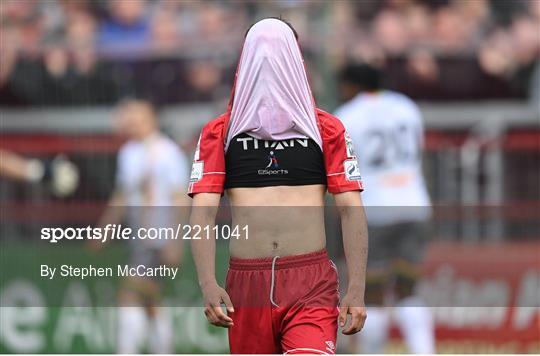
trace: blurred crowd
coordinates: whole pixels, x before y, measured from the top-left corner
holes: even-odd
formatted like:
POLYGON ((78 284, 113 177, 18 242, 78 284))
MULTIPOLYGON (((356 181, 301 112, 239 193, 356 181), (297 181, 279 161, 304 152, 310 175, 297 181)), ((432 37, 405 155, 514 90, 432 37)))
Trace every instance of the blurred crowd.
POLYGON ((291 0, 269 1, 243 0, 220 1, 160 0, 2 0, 0 4, 0 92, 2 105, 84 105, 113 103, 124 96, 144 96, 159 104, 164 104, 221 100, 227 97, 244 34, 251 23, 263 17, 281 16, 291 22, 299 33, 317 97, 331 96, 333 91, 329 81, 347 60, 363 60, 384 68, 387 86, 404 92, 415 98, 435 100, 493 98, 524 98, 538 88, 540 44, 540 0, 359 0, 355 1, 291 0))

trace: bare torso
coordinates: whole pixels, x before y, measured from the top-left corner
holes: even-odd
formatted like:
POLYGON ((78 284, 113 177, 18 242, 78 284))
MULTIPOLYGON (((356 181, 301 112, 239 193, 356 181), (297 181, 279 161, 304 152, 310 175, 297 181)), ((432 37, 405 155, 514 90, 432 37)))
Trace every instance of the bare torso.
POLYGON ((324 185, 307 185, 303 186, 280 186, 256 188, 234 188, 226 191, 231 203, 233 226, 248 226, 248 238, 230 239, 230 250, 231 256, 241 258, 260 258, 265 257, 298 255, 318 251, 325 247, 324 211, 324 196, 326 188, 324 185))

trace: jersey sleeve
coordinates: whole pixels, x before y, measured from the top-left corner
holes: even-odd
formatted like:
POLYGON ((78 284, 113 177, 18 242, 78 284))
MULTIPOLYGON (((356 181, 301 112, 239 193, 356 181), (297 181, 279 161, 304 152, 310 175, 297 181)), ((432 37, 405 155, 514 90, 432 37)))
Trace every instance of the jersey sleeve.
POLYGON ((360 174, 359 167, 352 140, 346 131, 342 123, 336 118, 325 113, 324 117, 320 120, 323 143, 323 153, 327 178, 327 186, 328 192, 335 194, 350 191, 363 191, 363 185, 360 174))
POLYGON ((224 121, 221 117, 212 121, 203 128, 199 138, 192 165, 188 195, 192 198, 195 194, 202 193, 218 193, 222 194, 224 190, 225 174, 224 131, 224 121))

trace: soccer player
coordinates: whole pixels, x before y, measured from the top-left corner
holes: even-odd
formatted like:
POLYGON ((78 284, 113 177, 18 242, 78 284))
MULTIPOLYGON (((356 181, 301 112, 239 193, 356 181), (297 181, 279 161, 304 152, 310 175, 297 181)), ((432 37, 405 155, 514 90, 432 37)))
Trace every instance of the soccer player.
MULTIPOLYGON (((151 104, 141 100, 126 100, 119 105, 116 114, 119 132, 128 137, 129 141, 122 146, 118 155, 117 167, 117 187, 101 220, 99 225, 120 224, 124 218, 133 230, 143 227, 171 227, 177 223, 177 206, 187 206, 186 194, 188 173, 187 168, 188 163, 184 154, 174 142, 159 131, 156 114, 151 104)), ((172 327, 168 317, 159 306, 160 285, 156 279, 132 277, 124 281, 119 293, 119 322, 117 352, 122 353, 139 353, 147 340, 151 353, 173 353, 172 327)), ((164 265, 179 265, 182 253, 181 240, 155 240, 129 240, 130 259, 129 264, 134 267, 142 265, 148 268, 164 265)), ((98 242, 94 247, 102 247, 102 243, 98 242)))
POLYGON ((70 195, 77 189, 79 182, 79 170, 73 163, 61 155, 56 156, 55 158, 49 161, 27 158, 5 149, 0 149, 0 176, 17 181, 31 183, 47 183, 50 190, 53 194, 59 197, 65 197, 70 195))
POLYGON ((247 32, 227 112, 210 122, 203 128, 193 162, 189 192, 193 199, 190 222, 192 226, 213 227, 221 196, 225 189, 231 205, 234 226, 248 226, 250 233, 245 238, 231 239, 229 245, 231 257, 225 290, 217 284, 215 273, 215 238, 194 240, 191 244, 204 301, 206 318, 214 325, 228 328, 230 351, 234 353, 301 353, 330 354, 335 352, 338 321, 344 334, 354 334, 362 328, 366 315, 363 301, 365 265, 367 257, 367 229, 360 196, 362 189, 356 158, 340 120, 315 107, 295 30, 280 19, 269 18, 256 23, 247 32), (326 190, 333 194, 341 216, 344 244, 350 283, 338 309, 338 279, 336 267, 329 259, 325 249, 324 198, 326 190))
POLYGON ((363 180, 370 189, 362 195, 366 210, 370 240, 368 266, 366 302, 370 316, 363 331, 359 336, 361 349, 365 353, 382 353, 387 339, 390 317, 388 305, 395 301, 394 315, 410 353, 431 353, 435 352, 433 322, 429 310, 415 292, 415 285, 426 242, 427 226, 431 213, 431 206, 421 167, 424 130, 420 111, 412 101, 402 94, 382 89, 380 85, 380 72, 367 64, 350 64, 341 73, 341 95, 348 101, 336 110, 336 114, 343 122, 355 145, 355 151, 361 155, 359 162, 363 180), (389 289, 394 291, 389 295, 385 292, 389 289))

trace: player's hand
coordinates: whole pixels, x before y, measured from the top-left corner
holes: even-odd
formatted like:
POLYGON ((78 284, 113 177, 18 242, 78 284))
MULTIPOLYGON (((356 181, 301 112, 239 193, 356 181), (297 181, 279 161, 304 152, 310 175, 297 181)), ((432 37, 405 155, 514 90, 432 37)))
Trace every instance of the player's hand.
POLYGON ((230 313, 235 312, 228 293, 216 283, 203 287, 204 306, 205 306, 204 312, 208 320, 213 325, 228 328, 233 326, 233 320, 225 314, 222 308, 222 304, 225 304, 227 311, 230 313))
POLYGON ((65 157, 61 155, 57 155, 51 162, 46 163, 46 171, 44 179, 49 181, 50 188, 53 194, 59 197, 66 197, 74 193, 79 184, 79 169, 70 161, 65 157))
POLYGON ((339 308, 340 311, 338 320, 339 326, 343 328, 342 333, 345 335, 351 335, 357 333, 363 328, 367 315, 366 309, 364 305, 363 297, 357 293, 348 292, 343 299, 339 308), (351 318, 347 318, 349 314, 351 318))

